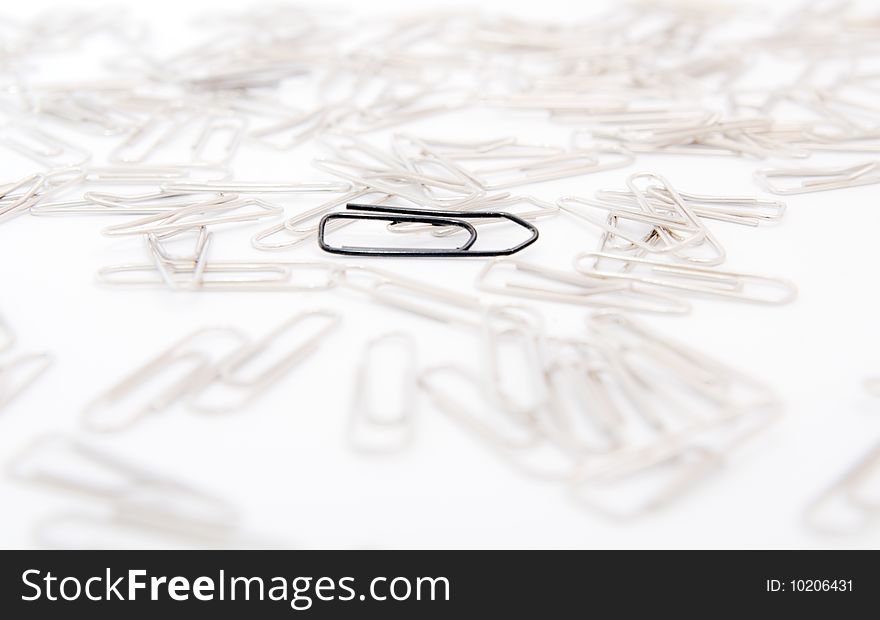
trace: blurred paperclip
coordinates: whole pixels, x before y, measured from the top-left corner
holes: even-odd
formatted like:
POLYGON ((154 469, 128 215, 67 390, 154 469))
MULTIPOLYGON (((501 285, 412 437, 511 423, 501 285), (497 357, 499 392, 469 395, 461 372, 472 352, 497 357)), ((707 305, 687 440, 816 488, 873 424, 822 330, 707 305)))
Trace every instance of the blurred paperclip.
POLYGON ((479 289, 491 293, 535 299, 560 303, 600 307, 606 309, 626 310, 664 314, 687 314, 692 307, 686 301, 641 287, 629 282, 611 282, 595 277, 554 269, 523 261, 507 258, 498 258, 486 264, 478 275, 476 284, 479 289), (518 274, 519 278, 512 278, 513 274, 518 274))
POLYGON ((192 389, 187 398, 187 406, 192 410, 204 413, 223 413, 238 410, 257 398, 317 350, 329 334, 335 330, 341 321, 340 315, 330 310, 318 309, 298 313, 258 340, 246 343, 241 346, 202 373, 202 377, 191 385, 192 389), (276 358, 269 363, 263 361, 267 354, 283 346, 284 339, 292 335, 295 341, 293 346, 287 345, 287 351, 281 354, 275 353, 276 358))
POLYGON ((448 416, 517 470, 541 480, 561 482, 570 477, 574 461, 569 455, 558 449, 542 435, 537 419, 533 417, 516 417, 498 406, 496 401, 487 394, 476 370, 454 365, 429 367, 420 374, 419 385, 437 409, 448 416))
POLYGON ((139 422, 143 418, 166 410, 196 388, 199 379, 207 373, 209 369, 228 353, 212 355, 206 341, 210 338, 215 342, 221 340, 231 344, 235 351, 249 341, 241 331, 227 327, 199 329, 181 339, 122 379, 87 405, 82 412, 82 421, 87 429, 99 432, 112 432, 124 430, 139 422))
MULTIPOLYGON (((43 486, 94 500, 94 507, 105 509, 108 524, 119 524, 182 537, 188 541, 218 544, 235 534, 240 520, 237 510, 224 500, 195 488, 159 474, 155 474, 70 437, 62 435, 46 435, 36 440, 11 461, 8 473, 18 482, 43 486)), ((38 537, 45 533, 37 530, 38 537)))
POLYGON ((54 357, 49 353, 37 353, 35 354, 22 354, 7 360, 0 360, 0 411, 4 408, 39 378, 51 365, 54 357))
POLYGON ((366 295, 377 302, 397 308, 425 318, 458 327, 478 328, 482 327, 482 318, 485 308, 479 298, 432 285, 419 280, 398 275, 384 270, 357 265, 347 265, 340 268, 337 279, 339 286, 353 290, 366 295))
POLYGON ((274 182, 252 181, 231 181, 223 182, 217 181, 197 182, 180 181, 166 183, 162 186, 164 191, 183 193, 192 193, 213 192, 245 194, 278 193, 346 192, 351 190, 351 185, 329 182, 274 182))
POLYGON ((486 378, 488 385, 487 391, 501 408, 517 418, 532 418, 546 405, 548 396, 546 387, 544 341, 542 317, 529 309, 517 306, 489 306, 484 317, 484 333, 486 356, 486 378), (512 365, 514 372, 510 373, 512 365))
POLYGON ((322 250, 334 254, 358 256, 407 257, 489 257, 513 254, 522 250, 537 241, 539 233, 534 225, 510 213, 491 211, 476 212, 438 211, 378 205, 355 204, 348 203, 345 212, 329 213, 321 219, 318 229, 318 243, 322 250), (427 224, 444 227, 457 227, 468 233, 468 240, 453 248, 430 248, 414 247, 333 245, 327 241, 327 226, 335 221, 384 221, 392 224, 403 223, 427 224), (478 237, 476 229, 470 224, 469 219, 507 220, 527 230, 530 234, 527 238, 514 245, 499 249, 471 249, 478 237))
MULTIPOLYGON (((10 358, 0 359, 0 411, 19 396, 39 378, 52 364, 54 360, 54 356, 46 351, 41 353, 29 353, 15 354, 10 358)), ((15 345, 16 339, 15 334, 2 317, 0 317, 0 354, 4 354, 15 345)))
POLYGON ((97 278, 103 285, 123 287, 166 287, 175 291, 309 292, 329 290, 337 285, 339 265, 317 261, 208 261, 208 251, 212 236, 202 225, 197 231, 177 231, 173 234, 184 232, 198 232, 194 251, 187 255, 172 255, 163 247, 163 240, 167 240, 169 235, 160 236, 152 233, 146 236, 152 263, 136 263, 106 266, 98 271, 97 278))
POLYGON ((855 534, 863 531, 877 523, 880 516, 880 459, 880 443, 871 448, 849 469, 836 481, 809 504, 806 509, 805 516, 807 524, 817 531, 828 534, 855 534))
POLYGON ((44 166, 47 170, 82 165, 91 159, 91 153, 68 143, 38 127, 26 125, 6 125, 0 129, 0 143, 14 150, 44 166))
POLYGON ((786 195, 807 193, 847 188, 880 183, 880 161, 872 161, 846 167, 828 167, 824 168, 810 167, 786 168, 771 168, 759 170, 755 173, 756 180, 769 191, 775 194, 786 195), (778 184, 775 180, 787 178, 797 181, 787 186, 778 184))
POLYGON ((208 181, 223 181, 231 175, 229 169, 219 165, 192 163, 182 163, 180 164, 125 164, 102 166, 75 167, 57 170, 46 176, 51 180, 55 177, 79 180, 86 183, 104 184, 149 185, 154 186, 179 181, 193 181, 201 179, 208 181))
POLYGON ((193 160, 201 163, 218 164, 226 164, 234 157, 241 143, 247 128, 247 120, 239 116, 214 114, 208 117, 205 121, 201 131, 192 145, 193 160), (217 149, 214 143, 219 141, 221 147, 218 154, 214 153, 217 149))
POLYGON ((4 318, 0 315, 0 353, 12 347, 15 342, 15 335, 4 318))
POLYGON ((765 276, 665 262, 602 252, 583 252, 574 257, 574 269, 581 275, 608 281, 627 281, 650 287, 677 290, 759 304, 778 305, 789 303, 797 296, 797 290, 794 284, 785 280, 765 276), (601 262, 616 262, 621 265, 616 271, 597 267, 601 262), (588 267, 582 263, 592 259, 595 265, 588 267))
POLYGON ((372 339, 365 345, 356 370, 348 431, 349 443, 356 451, 368 454, 385 454, 397 452, 405 448, 413 439, 415 430, 417 352, 415 338, 404 332, 390 332, 372 339))

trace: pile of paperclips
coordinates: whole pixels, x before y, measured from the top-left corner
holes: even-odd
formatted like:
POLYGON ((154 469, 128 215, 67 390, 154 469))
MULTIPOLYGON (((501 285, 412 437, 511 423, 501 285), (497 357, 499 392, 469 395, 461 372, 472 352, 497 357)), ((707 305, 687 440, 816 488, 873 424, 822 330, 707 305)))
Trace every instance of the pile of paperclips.
MULTIPOLYGON (((740 17, 728 6, 636 2, 585 21, 550 24, 460 13, 439 13, 394 20, 367 20, 282 8, 217 17, 201 25, 202 39, 171 56, 154 53, 145 29, 118 13, 57 12, 3 34, 0 148, 26 161, 29 172, 0 185, 0 223, 22 215, 119 217, 101 233, 146 244, 143 261, 104 266, 97 275, 105 285, 199 292, 344 291, 472 333, 487 353, 483 369, 446 365, 419 368, 416 342, 406 332, 377 333, 367 346, 355 377, 350 444, 364 453, 396 451, 411 442, 418 393, 516 467, 564 487, 577 502, 618 518, 636 515, 667 503, 775 417, 780 407, 771 389, 714 359, 645 328, 628 313, 687 314, 698 297, 771 305, 792 302, 797 288, 784 278, 723 268, 729 253, 712 232, 716 225, 762 226, 780 221, 787 205, 757 196, 702 195, 652 172, 632 172, 642 154, 726 156, 756 160, 755 190, 788 195, 880 183, 880 161, 865 159, 880 151, 880 16, 862 14, 843 2, 803 6, 760 35, 732 35, 726 25, 740 17), (520 137, 424 136, 407 131, 406 124, 475 109, 539 116, 555 127, 571 127, 568 144, 537 143, 520 137), (485 259, 473 285, 461 290, 391 272, 377 258, 485 259), (572 248, 568 265, 544 265, 511 256, 538 243, 541 224, 555 217, 595 232, 591 246, 572 248), (27 67, 86 47, 97 36, 116 52, 101 58, 105 77, 48 83, 27 67), (406 361, 399 380, 400 410, 383 414, 370 391, 371 355, 390 346, 406 361), (312 148, 317 157, 279 182, 240 175, 249 151, 268 150, 280 158, 312 148), (514 297, 594 309, 580 333, 552 333, 538 308, 514 304, 514 297), (620 183, 589 195, 534 196, 530 186, 620 169, 620 183), (212 255, 212 240, 228 226, 254 225, 251 246, 267 255, 263 260, 233 260, 212 255), (798 68, 768 84, 752 79, 755 66, 780 61, 798 68), (501 368, 514 357, 529 370, 512 392, 501 368), (326 253, 325 260, 296 260, 280 253, 310 246, 326 253), (357 228, 379 223, 379 242, 352 243, 357 228), (101 151, 80 147, 77 135, 104 145, 101 151), (340 262, 334 255, 369 257, 364 263, 340 262), (809 166, 777 161, 809 159, 809 166)), ((301 313, 258 339, 231 328, 207 327, 175 343, 85 406, 81 422, 92 431, 115 432, 179 403, 205 413, 243 409, 313 352, 343 317, 328 308, 301 313), (305 332, 302 344, 254 374, 247 369, 279 332, 305 332), (136 387, 173 367, 176 380, 144 405, 125 407, 124 400, 136 387)), ((18 468, 48 446, 61 446, 129 476, 123 490, 78 489, 112 501, 112 519, 226 536, 235 530, 233 509, 189 487, 114 461, 67 439, 38 444, 16 463, 17 477, 70 487, 64 476, 18 468), (174 510, 176 499, 194 504, 174 510)), ((14 368, 42 357, 0 362, 0 390, 14 368)), ((0 408, 35 376, 0 394, 0 408)))

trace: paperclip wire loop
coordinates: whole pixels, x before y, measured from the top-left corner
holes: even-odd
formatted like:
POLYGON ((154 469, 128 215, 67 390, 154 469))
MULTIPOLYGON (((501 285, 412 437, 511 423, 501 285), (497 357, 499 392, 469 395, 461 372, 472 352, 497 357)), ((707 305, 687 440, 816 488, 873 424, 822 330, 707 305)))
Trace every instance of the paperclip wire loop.
POLYGON ((115 432, 130 428, 146 416, 164 411, 194 390, 199 385, 199 381, 210 368, 212 363, 211 356, 193 347, 195 342, 208 335, 218 335, 231 338, 237 350, 248 342, 247 337, 237 329, 226 327, 210 327, 196 330, 179 340, 167 349, 126 376, 87 405, 81 413, 82 422, 87 429, 98 432, 115 432), (176 378, 159 392, 149 396, 144 404, 125 410, 122 405, 128 397, 159 377, 170 375, 176 378))
POLYGON ((770 305, 780 305, 792 302, 797 297, 797 288, 792 282, 773 277, 665 262, 604 252, 581 252, 574 258, 574 268, 580 274, 605 280, 624 280, 648 286, 672 289, 712 296, 728 298, 751 303, 770 305), (642 275, 625 270, 613 271, 583 266, 583 262, 589 259, 619 261, 624 268, 641 265, 649 268, 649 275, 642 275), (763 289, 769 289, 775 293, 759 293, 763 289), (758 290, 750 293, 749 285, 758 290))
POLYGON ((366 213, 329 213, 321 219, 318 230, 318 243, 322 250, 335 254, 361 256, 412 257, 430 256, 439 257, 490 257, 508 255, 518 252, 538 240, 539 232, 535 226, 519 217, 505 212, 474 212, 438 211, 376 205, 348 204, 346 208, 353 211, 362 211, 366 213), (435 226, 457 226, 467 231, 470 236, 467 242, 454 249, 431 249, 413 248, 332 246, 326 240, 326 226, 334 220, 380 220, 395 223, 417 223, 435 226), (470 250, 477 238, 476 229, 465 219, 500 219, 506 219, 528 230, 530 234, 528 239, 512 247, 499 250, 470 250))
POLYGON ((412 442, 414 434, 414 422, 417 394, 416 372, 417 368, 417 357, 416 342, 412 335, 404 332, 390 332, 370 340, 365 346, 356 369, 350 417, 348 429, 349 443, 356 451, 368 454, 385 454, 399 452, 412 442), (376 408, 375 399, 380 396, 372 387, 371 374, 376 372, 388 375, 388 368, 374 364, 378 352, 382 347, 395 349, 404 366, 393 370, 403 370, 398 376, 399 392, 395 395, 399 400, 400 409, 389 414, 376 408))

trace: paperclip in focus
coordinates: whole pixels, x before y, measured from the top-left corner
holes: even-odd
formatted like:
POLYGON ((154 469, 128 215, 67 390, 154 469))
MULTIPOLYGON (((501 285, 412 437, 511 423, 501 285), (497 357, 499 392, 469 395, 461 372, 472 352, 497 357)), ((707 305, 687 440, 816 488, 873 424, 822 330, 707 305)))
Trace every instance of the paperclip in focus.
POLYGON ((336 254, 358 256, 409 257, 431 256, 436 257, 489 257, 513 254, 527 247, 538 240, 539 232, 533 224, 511 214, 503 212, 476 212, 436 211, 376 205, 348 204, 346 208, 353 212, 333 213, 325 215, 319 224, 318 235, 319 246, 325 251, 336 254), (469 233, 469 239, 455 249, 333 246, 326 241, 327 224, 337 220, 371 220, 386 221, 390 223, 416 223, 442 227, 457 226, 469 233), (529 231, 529 238, 513 246, 499 250, 470 250, 477 239, 477 231, 466 219, 506 219, 529 231))

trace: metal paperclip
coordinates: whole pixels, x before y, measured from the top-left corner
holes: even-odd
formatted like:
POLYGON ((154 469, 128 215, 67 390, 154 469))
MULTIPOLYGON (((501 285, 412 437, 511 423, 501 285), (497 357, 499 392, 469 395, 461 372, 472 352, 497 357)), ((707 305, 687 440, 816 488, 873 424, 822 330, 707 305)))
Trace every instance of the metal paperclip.
POLYGON ((574 356, 556 358, 549 362, 545 371, 548 396, 547 406, 541 413, 538 421, 545 435, 549 436, 561 449, 585 456, 610 453, 622 445, 623 416, 615 405, 604 376, 606 370, 586 361, 586 356, 580 349, 587 345, 567 344, 568 348, 574 348, 574 356))
MULTIPOLYGON (((91 166, 83 168, 70 168, 62 172, 66 174, 80 174, 84 182, 108 184, 115 183, 130 185, 145 184, 153 185, 189 181, 195 183, 194 178, 207 177, 205 183, 224 181, 230 177, 230 171, 226 167, 210 164, 186 163, 180 164, 123 164, 112 166, 91 166)), ((215 191, 209 188, 205 191, 215 191)))
MULTIPOLYGON (((733 197, 702 195, 678 191, 678 195, 690 206, 695 214, 703 218, 751 226, 778 221, 784 214, 786 206, 783 202, 764 200, 748 197, 733 197)), ((616 190, 600 190, 595 193, 597 198, 596 207, 605 208, 605 202, 610 210, 617 211, 621 209, 642 210, 633 192, 616 190)), ((646 189, 646 194, 663 214, 667 206, 670 210, 669 215, 674 214, 674 200, 666 188, 653 187, 646 189)))
POLYGON ((146 416, 159 413, 166 410, 194 389, 198 379, 202 377, 215 360, 203 350, 196 347, 195 343, 209 335, 231 338, 235 349, 244 346, 248 339, 243 333, 236 329, 225 327, 211 327, 197 330, 181 339, 164 351, 141 366, 91 401, 82 411, 81 419, 87 429, 98 432, 113 432, 128 429, 146 416), (144 404, 130 409, 123 408, 129 397, 164 375, 174 377, 173 381, 155 394, 151 394, 144 404))
POLYGON ((181 110, 170 110, 164 109, 151 116, 147 120, 133 128, 128 134, 124 140, 119 143, 109 155, 109 159, 116 163, 125 164, 141 164, 153 154, 164 144, 168 143, 178 135, 184 123, 190 120, 190 116, 182 120, 175 118, 175 113, 179 114, 181 110))
POLYGON ((574 268, 579 274, 604 280, 621 280, 648 286, 677 290, 759 304, 780 305, 792 302, 797 297, 797 287, 789 281, 773 277, 678 264, 603 252, 581 252, 574 258, 574 268), (623 265, 617 272, 596 267, 587 267, 582 264, 585 259, 594 259, 596 265, 603 261, 617 261, 623 265), (643 275, 629 269, 645 265, 648 273, 643 275), (771 292, 761 294, 762 290, 771 292))
MULTIPOLYGON (((400 451, 412 442, 415 429, 414 424, 417 394, 416 374, 417 370, 417 358, 416 341, 411 335, 403 332, 390 332, 369 341, 364 348, 355 375, 350 420, 348 428, 349 443, 356 451, 371 454, 386 454, 400 451), (371 376, 373 372, 384 376, 394 375, 395 386, 391 397, 400 403, 390 412, 383 407, 377 407, 377 398, 380 394, 374 389, 375 381, 371 376), (396 352, 402 366, 397 368, 375 363, 381 350, 389 347, 396 352)), ((387 390, 383 390, 381 395, 388 396, 387 390)))
POLYGON ((880 510, 880 499, 877 492, 878 472, 880 468, 880 444, 873 447, 865 454, 835 482, 808 505, 805 511, 806 523, 815 530, 829 534, 851 534, 863 531, 877 520, 880 510), (874 483, 873 495, 869 495, 868 483, 874 483))
POLYGON ((579 503, 617 521, 638 517, 663 507, 720 467, 721 461, 716 453, 701 447, 677 446, 673 444, 633 453, 629 458, 620 460, 612 466, 599 473, 576 472, 569 487, 572 499, 579 503), (651 476, 659 477, 659 482, 652 481, 651 476), (633 484, 633 488, 625 488, 627 483, 633 484))
POLYGON ((283 323, 259 340, 244 344, 207 371, 194 387, 187 400, 187 405, 193 410, 204 413, 223 413, 240 409, 258 397, 305 359, 314 353, 329 333, 336 329, 341 321, 341 316, 331 310, 319 309, 299 313, 283 323), (252 377, 245 374, 249 366, 262 357, 285 332, 307 331, 303 327, 311 319, 323 324, 306 337, 296 348, 279 357, 276 361, 252 377), (207 402, 206 393, 212 389, 224 388, 235 395, 236 399, 224 398, 222 403, 207 402))
POLYGON ((398 275, 384 270, 356 265, 347 265, 340 268, 338 284, 343 287, 351 289, 367 295, 375 301, 400 309, 425 318, 453 326, 477 328, 482 327, 482 316, 485 309, 479 298, 428 284, 422 281, 398 275), (369 282, 365 284, 356 280, 358 276, 368 278, 369 282))
POLYGON ((167 477, 155 474, 94 448, 87 444, 63 435, 48 435, 37 439, 10 462, 9 471, 14 480, 76 493, 100 501, 111 509, 113 518, 129 524, 198 537, 221 537, 231 534, 238 526, 239 518, 236 510, 223 500, 167 477))
POLYGON ((419 385, 435 407, 477 438, 518 471, 541 480, 559 482, 570 479, 576 459, 543 436, 535 418, 520 419, 497 407, 482 388, 483 384, 477 379, 478 373, 456 365, 428 367, 419 377, 419 385), (444 375, 446 381, 453 380, 460 386, 455 389, 441 387, 444 375), (470 398, 463 395, 468 392, 472 392, 470 398))
POLYGON ((485 265, 477 277, 476 285, 478 289, 495 294, 521 297, 561 303, 664 314, 687 314, 692 309, 689 303, 676 297, 639 288, 630 283, 612 282, 542 266, 510 258, 498 258, 485 265), (529 281, 523 280, 519 283, 508 279, 502 283, 493 283, 493 275, 507 267, 508 271, 521 273, 531 277, 529 281))
POLYGON ((283 207, 271 204, 259 199, 240 199, 229 201, 222 199, 181 207, 175 210, 165 211, 122 223, 109 226, 102 230, 102 234, 112 237, 151 234, 162 234, 181 231, 211 225, 254 221, 283 214, 283 207))
POLYGON ((61 167, 74 166, 81 166, 91 158, 91 154, 83 149, 74 146, 34 126, 16 125, 8 125, 0 129, 0 143, 1 143, 51 170, 61 167))
POLYGON ((4 318, 0 315, 0 353, 1 353, 12 347, 15 342, 16 338, 14 333, 4 318))
POLYGON ((486 356, 486 371, 487 391, 501 408, 517 418, 534 418, 539 410, 546 405, 548 397, 546 385, 543 326, 541 316, 529 309, 517 306, 489 306, 484 316, 484 337, 486 356), (525 371, 511 378, 504 368, 517 358, 523 363, 518 370, 525 371), (500 353, 505 342, 514 342, 513 349, 505 348, 507 354, 500 353), (524 388, 528 393, 524 398, 519 389, 524 388), (511 394, 510 389, 516 389, 517 394, 511 394))
POLYGON ((880 183, 880 162, 872 161, 847 167, 809 168, 811 167, 762 169, 755 172, 755 178, 761 185, 774 194, 787 195, 832 190, 880 183), (802 178, 797 185, 781 186, 771 180, 780 178, 802 178))
POLYGON ((492 211, 480 212, 436 211, 379 205, 349 204, 345 207, 350 212, 328 214, 323 217, 318 228, 318 243, 322 250, 335 254, 359 256, 378 256, 389 257, 396 256, 419 257, 488 257, 508 255, 518 252, 537 241, 539 233, 536 227, 530 223, 509 213, 492 211), (392 223, 407 222, 447 227, 452 226, 461 228, 469 234, 468 240, 453 249, 333 246, 327 242, 325 236, 327 225, 335 220, 360 220, 387 221, 392 223), (477 239, 477 232, 467 219, 506 219, 528 230, 530 234, 528 238, 518 244, 499 250, 471 250, 477 239))
POLYGON ((4 408, 36 381, 53 363, 54 357, 49 353, 37 353, 20 355, 9 360, 0 362, 0 409, 4 408), (23 373, 23 378, 19 375, 23 373))
POLYGON ((272 193, 302 193, 325 192, 347 192, 352 190, 350 185, 331 182, 280 182, 246 181, 225 182, 219 181, 199 182, 176 181, 165 183, 162 188, 164 191, 188 193, 215 192, 245 194, 272 193))
POLYGON ((364 190, 356 190, 340 196, 272 226, 257 233, 251 239, 252 246, 259 250, 270 251, 288 249, 304 242, 317 234, 318 225, 311 226, 304 229, 296 228, 305 222, 322 216, 337 207, 362 197, 368 192, 364 190), (269 239, 279 233, 288 233, 294 235, 293 239, 287 239, 283 241, 269 241, 269 239))
POLYGON ((46 177, 40 174, 35 174, 26 177, 16 182, 0 187, 0 220, 11 218, 22 213, 32 207, 40 198, 40 192, 45 187, 46 177))
POLYGON ((168 286, 174 290, 273 292, 308 292, 329 290, 337 285, 340 266, 332 263, 316 261, 282 261, 264 262, 196 261, 195 263, 162 265, 144 263, 114 265, 101 268, 96 276, 103 285, 126 287, 153 287, 168 286), (316 281, 304 277, 302 282, 297 279, 312 271, 322 277, 316 281))
POLYGON ((244 137, 247 124, 246 120, 238 116, 212 115, 207 118, 200 133, 192 144, 193 160, 197 162, 215 164, 226 164, 234 157, 244 137), (215 136, 222 136, 225 132, 228 136, 223 144, 220 155, 216 157, 211 157, 208 152, 208 148, 215 136))

